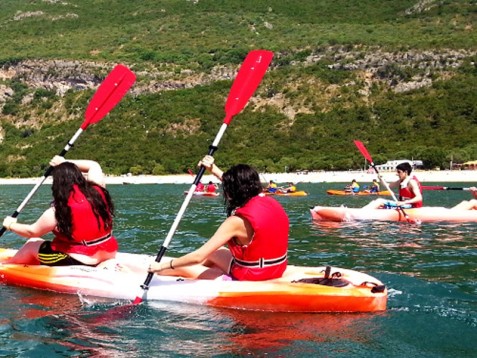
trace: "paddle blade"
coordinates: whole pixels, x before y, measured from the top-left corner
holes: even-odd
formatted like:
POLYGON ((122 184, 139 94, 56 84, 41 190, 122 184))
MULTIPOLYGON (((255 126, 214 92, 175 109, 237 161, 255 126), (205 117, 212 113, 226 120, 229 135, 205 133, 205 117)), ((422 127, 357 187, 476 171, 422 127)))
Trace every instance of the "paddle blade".
POLYGON ((101 84, 91 100, 85 112, 85 120, 81 126, 84 131, 90 124, 97 123, 111 110, 117 105, 134 83, 136 79, 135 74, 124 65, 119 64, 115 66, 113 70, 108 75, 101 84))
POLYGON ((354 140, 355 145, 362 154, 369 162, 373 163, 372 157, 371 156, 366 148, 362 142, 357 140, 354 140))
POLYGON ((223 123, 229 124, 233 116, 239 113, 244 107, 257 88, 270 64, 273 57, 273 52, 265 50, 254 50, 249 52, 241 66, 232 86, 225 106, 226 117, 223 123))

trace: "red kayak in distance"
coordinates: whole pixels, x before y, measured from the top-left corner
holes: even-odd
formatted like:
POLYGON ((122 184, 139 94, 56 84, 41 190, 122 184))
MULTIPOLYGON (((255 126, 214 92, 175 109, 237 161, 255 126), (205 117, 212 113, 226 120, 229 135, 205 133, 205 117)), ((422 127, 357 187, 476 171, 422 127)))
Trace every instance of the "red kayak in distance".
MULTIPOLYGON (((210 192, 196 191, 192 194, 195 196, 212 197, 216 197, 220 196, 220 193, 218 192, 210 192)), ((184 195, 187 195, 188 193, 188 191, 184 191, 184 195)))

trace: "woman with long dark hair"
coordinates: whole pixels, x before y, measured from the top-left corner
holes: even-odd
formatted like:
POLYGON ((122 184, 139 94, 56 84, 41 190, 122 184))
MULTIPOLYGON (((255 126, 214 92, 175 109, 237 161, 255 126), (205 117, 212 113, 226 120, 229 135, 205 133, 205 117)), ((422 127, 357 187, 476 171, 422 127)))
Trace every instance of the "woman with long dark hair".
POLYGON ((114 213, 114 206, 108 191, 106 190, 104 174, 99 164, 91 160, 67 160, 60 156, 55 156, 49 164, 54 168, 52 174, 53 182, 52 187, 53 205, 45 211, 34 224, 24 224, 17 222, 16 218, 9 216, 4 219, 3 226, 8 230, 29 239, 21 249, 10 259, 8 263, 41 264, 52 266, 77 265, 96 265, 108 259, 115 257, 118 247, 117 241, 112 234, 114 213), (46 241, 40 237, 50 232, 56 237, 51 241, 46 241))
POLYGON ((213 157, 206 155, 199 164, 204 166, 209 171, 222 181, 227 217, 214 234, 206 243, 196 250, 179 258, 167 259, 160 263, 155 262, 150 265, 149 271, 165 275, 180 275, 186 277, 208 279, 214 279, 224 274, 236 280, 261 281, 281 277, 287 266, 287 258, 289 223, 288 216, 280 204, 274 199, 263 195, 258 172, 247 164, 237 164, 224 173, 215 165, 213 157))

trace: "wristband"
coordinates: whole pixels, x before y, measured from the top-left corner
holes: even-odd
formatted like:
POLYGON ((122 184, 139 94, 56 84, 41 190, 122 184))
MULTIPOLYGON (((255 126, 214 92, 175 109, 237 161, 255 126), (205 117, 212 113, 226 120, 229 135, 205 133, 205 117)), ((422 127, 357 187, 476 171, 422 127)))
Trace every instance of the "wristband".
POLYGON ((174 268, 172 262, 173 261, 171 258, 170 262, 170 266, 169 264, 170 268, 170 269, 174 270, 174 268))

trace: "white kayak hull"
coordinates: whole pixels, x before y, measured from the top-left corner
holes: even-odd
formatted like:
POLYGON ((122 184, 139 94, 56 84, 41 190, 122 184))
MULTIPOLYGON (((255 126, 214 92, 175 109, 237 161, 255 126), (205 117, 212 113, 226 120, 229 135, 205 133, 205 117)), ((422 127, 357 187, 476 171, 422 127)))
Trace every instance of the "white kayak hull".
MULTIPOLYGON (((225 280, 221 278, 214 280, 189 279, 178 277, 154 276, 147 291, 140 287, 147 275, 146 268, 154 260, 154 256, 123 253, 118 253, 117 258, 97 267, 77 266, 52 267, 37 265, 0 264, 0 280, 3 284, 22 286, 64 293, 133 301, 139 294, 144 301, 166 301, 238 309, 283 312, 369 312, 386 310, 387 290, 382 282, 371 276, 356 271, 332 267, 331 274, 338 272, 346 284, 344 287, 335 287, 322 284, 298 282, 294 282, 302 279, 321 280, 325 274, 325 267, 307 267, 289 266, 283 277, 279 279, 259 282, 225 280)), ((0 249, 0 263, 15 254, 15 250, 0 249)))

